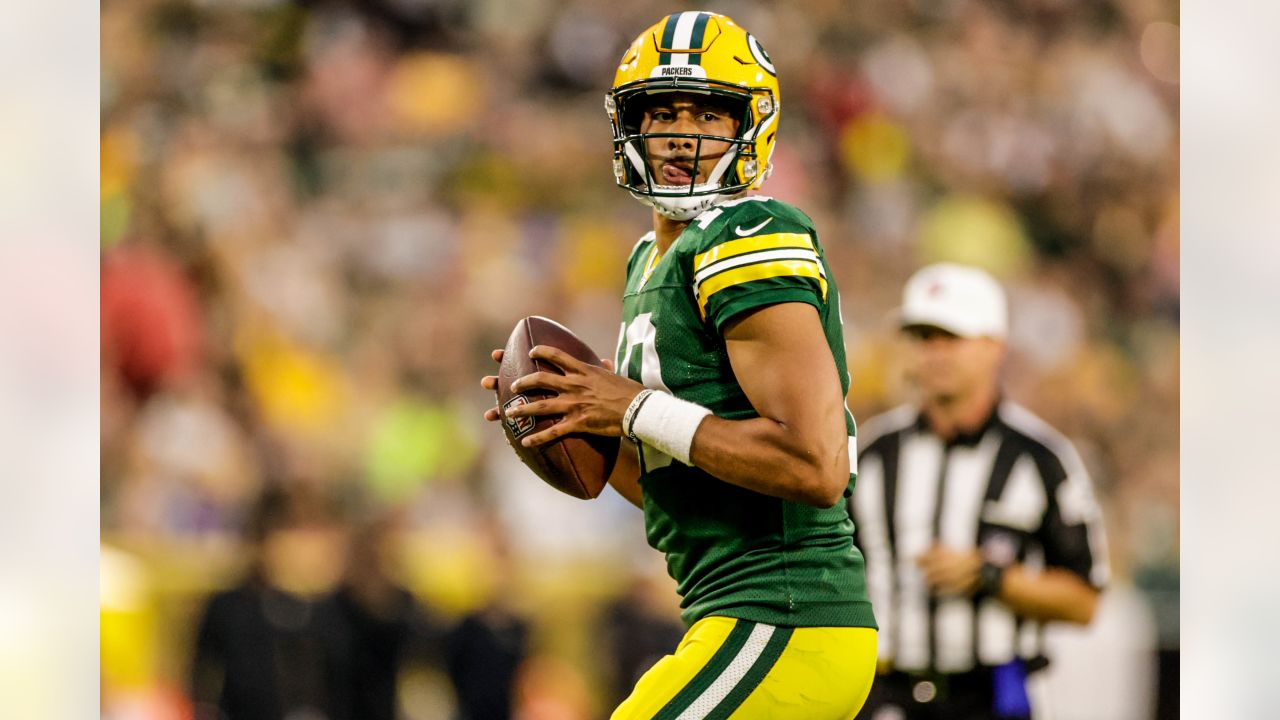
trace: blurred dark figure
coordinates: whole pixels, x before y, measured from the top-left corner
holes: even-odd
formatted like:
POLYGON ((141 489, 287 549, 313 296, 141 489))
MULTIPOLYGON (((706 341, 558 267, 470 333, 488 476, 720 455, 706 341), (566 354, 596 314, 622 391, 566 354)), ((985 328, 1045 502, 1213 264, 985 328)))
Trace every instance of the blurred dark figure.
POLYGON ((1176 556, 1160 561, 1139 565, 1134 574, 1135 581, 1146 597, 1152 608, 1157 625, 1157 678, 1155 720, 1177 720, 1180 716, 1179 696, 1180 686, 1180 579, 1176 556))
POLYGON ((192 676, 192 692, 197 720, 358 720, 352 700, 351 635, 347 620, 333 593, 344 567, 345 532, 333 501, 313 488, 298 485, 267 487, 248 524, 253 560, 249 575, 238 587, 216 594, 209 602, 199 626, 192 676))
POLYGON ((508 720, 512 715, 516 673, 528 654, 529 623, 506 603, 509 588, 504 586, 513 575, 508 544, 500 524, 493 518, 482 527, 498 567, 497 577, 502 579, 488 603, 482 608, 466 615, 450 632, 447 639, 447 671, 455 689, 459 720, 508 720))
POLYGON ((447 645, 447 669, 457 695, 458 710, 461 720, 508 720, 512 714, 514 681, 517 670, 527 655, 529 628, 525 620, 509 610, 496 604, 465 616, 449 635, 447 645))
POLYGON ((353 717, 363 720, 394 720, 397 716, 397 688, 401 670, 415 662, 440 665, 445 632, 441 624, 419 604, 413 595, 395 580, 400 559, 403 518, 399 512, 379 517, 359 527, 353 535, 346 578, 337 596, 338 605, 352 632, 351 653, 353 717))
POLYGON ((611 696, 609 703, 611 707, 618 705, 629 696, 639 678, 663 656, 674 653, 686 629, 679 619, 674 593, 668 588, 662 586, 649 575, 637 574, 625 594, 613 601, 604 609, 599 636, 604 640, 604 653, 611 659, 609 691, 611 696))

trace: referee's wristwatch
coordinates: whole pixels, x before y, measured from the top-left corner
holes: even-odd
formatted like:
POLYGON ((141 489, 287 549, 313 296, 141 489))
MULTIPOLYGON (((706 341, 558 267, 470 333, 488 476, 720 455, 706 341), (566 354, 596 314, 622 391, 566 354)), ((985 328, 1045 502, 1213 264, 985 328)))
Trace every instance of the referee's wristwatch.
POLYGON ((984 561, 979 572, 979 580, 975 593, 979 597, 999 598, 1003 582, 1004 574, 1009 566, 984 561))

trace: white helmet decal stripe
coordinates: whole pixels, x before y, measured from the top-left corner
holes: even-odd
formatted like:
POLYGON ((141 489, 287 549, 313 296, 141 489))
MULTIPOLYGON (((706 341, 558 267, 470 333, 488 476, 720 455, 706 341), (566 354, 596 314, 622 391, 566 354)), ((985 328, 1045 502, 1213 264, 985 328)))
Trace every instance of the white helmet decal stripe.
MULTIPOLYGON (((674 35, 671 48, 690 48, 694 26, 702 13, 696 12, 682 12, 676 22, 674 35)), ((690 53, 671 53, 671 65, 690 65, 690 53)))

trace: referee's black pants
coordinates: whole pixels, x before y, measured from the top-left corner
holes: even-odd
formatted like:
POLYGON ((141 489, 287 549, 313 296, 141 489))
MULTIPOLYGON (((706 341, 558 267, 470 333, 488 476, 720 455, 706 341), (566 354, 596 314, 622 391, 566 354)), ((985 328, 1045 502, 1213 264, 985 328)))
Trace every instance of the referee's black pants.
POLYGON ((857 717, 861 720, 1031 720, 1029 715, 997 715, 994 708, 995 702, 992 669, 979 668, 965 673, 923 675, 894 672, 877 676, 863 709, 857 717))

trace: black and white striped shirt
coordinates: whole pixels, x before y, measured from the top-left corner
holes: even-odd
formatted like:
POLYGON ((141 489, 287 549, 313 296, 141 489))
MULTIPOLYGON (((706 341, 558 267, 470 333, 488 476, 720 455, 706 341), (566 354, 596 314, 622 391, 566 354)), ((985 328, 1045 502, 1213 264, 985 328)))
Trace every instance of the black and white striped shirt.
POLYGON ((868 587, 880 629, 880 658, 905 671, 963 672, 978 666, 997 666, 1018 657, 1031 660, 1044 654, 1041 623, 1020 619, 995 598, 932 597, 914 559, 936 542, 961 550, 979 547, 986 558, 1000 565, 1014 560, 1030 568, 1050 566, 1068 569, 1100 589, 1109 575, 1101 516, 1086 469, 1075 449, 1066 438, 1021 406, 1005 400, 977 432, 945 442, 929 429, 917 408, 903 406, 873 419, 859 428, 860 454, 856 488, 851 500, 858 545, 865 557, 868 587))

